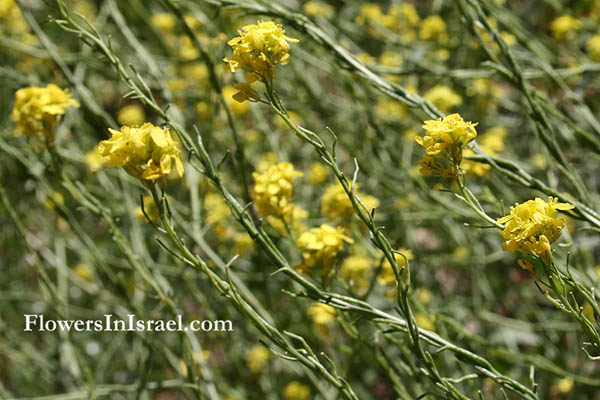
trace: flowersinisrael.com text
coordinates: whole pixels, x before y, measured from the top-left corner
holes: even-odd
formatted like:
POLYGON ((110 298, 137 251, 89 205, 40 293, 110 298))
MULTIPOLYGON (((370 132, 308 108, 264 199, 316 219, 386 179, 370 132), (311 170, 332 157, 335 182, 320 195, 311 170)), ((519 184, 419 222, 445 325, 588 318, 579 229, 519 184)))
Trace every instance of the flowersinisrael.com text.
POLYGON ((108 314, 99 319, 77 320, 61 320, 47 319, 41 314, 24 314, 25 326, 24 331, 28 332, 35 331, 43 332, 64 331, 89 332, 93 331, 100 332, 124 332, 133 331, 142 332, 146 331, 159 332, 190 331, 196 332, 233 331, 232 321, 228 320, 193 320, 188 323, 184 323, 181 315, 177 315, 176 319, 166 320, 143 320, 137 319, 135 314, 128 314, 126 319, 115 318, 112 314, 108 314))

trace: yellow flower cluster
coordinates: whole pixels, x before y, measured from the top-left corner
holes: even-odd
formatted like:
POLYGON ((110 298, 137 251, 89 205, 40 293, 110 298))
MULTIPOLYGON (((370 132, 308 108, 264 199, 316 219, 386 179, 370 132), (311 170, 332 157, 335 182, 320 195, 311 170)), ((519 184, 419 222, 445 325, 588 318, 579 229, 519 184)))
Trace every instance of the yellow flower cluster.
POLYGON ((294 207, 291 201, 293 189, 292 181, 303 174, 293 168, 293 165, 287 162, 282 162, 270 165, 263 170, 254 172, 253 177, 255 182, 253 194, 253 199, 258 213, 264 216, 272 216, 283 217, 293 211, 294 207))
POLYGON ((456 93, 448 87, 443 85, 437 85, 427 91, 424 96, 427 100, 434 104, 439 110, 445 113, 453 108, 462 104, 462 100, 461 96, 456 93))
MULTIPOLYGON (((330 220, 334 220, 340 217, 344 222, 354 214, 352 203, 350 199, 341 184, 337 182, 327 187, 321 199, 321 213, 330 220)), ((379 200, 372 196, 355 191, 355 193, 360 199, 369 211, 370 210, 379 206, 379 200)))
POLYGON ((335 12, 332 6, 326 3, 320 1, 310 0, 303 5, 303 8, 306 13, 310 15, 319 17, 328 18, 335 12))
POLYGON ((586 43, 586 51, 588 52, 590 59, 596 62, 600 62, 600 34, 596 34, 596 35, 591 36, 586 43))
POLYGON ((183 176, 184 168, 179 156, 181 152, 178 144, 171 136, 170 131, 153 125, 148 122, 139 127, 122 126, 119 132, 109 128, 112 137, 99 143, 98 148, 99 153, 106 159, 111 167, 123 167, 130 175, 146 180, 161 180, 161 184, 165 183, 165 178, 171 171, 173 163, 179 176, 183 176))
POLYGON ((359 252, 351 255, 344 259, 340 269, 340 275, 357 291, 360 296, 367 290, 369 285, 370 275, 375 263, 372 259, 361 253, 359 252))
POLYGON ((564 39, 569 40, 573 38, 576 30, 580 29, 582 25, 581 21, 569 15, 561 15, 552 21, 551 28, 554 38, 558 40, 562 40, 564 39))
POLYGON ((122 125, 133 126, 138 126, 143 124, 146 119, 145 111, 141 105, 137 104, 130 104, 120 109, 117 114, 117 122, 122 125))
POLYGON ((391 31, 399 33, 401 38, 405 41, 414 40, 416 37, 416 28, 419 24, 420 18, 416 10, 412 4, 404 2, 401 4, 392 4, 386 13, 383 12, 380 5, 375 3, 362 4, 359 10, 359 15, 355 18, 355 22, 360 25, 369 25, 369 35, 376 37, 381 37, 382 33, 376 29, 373 29, 372 26, 379 25, 391 31))
POLYGON ((325 337, 329 337, 329 333, 328 324, 335 320, 336 311, 334 307, 323 303, 318 302, 314 302, 307 311, 308 316, 312 320, 314 324, 316 329, 325 337))
POLYGON ((284 389, 284 400, 309 400, 310 396, 310 389, 308 386, 296 381, 291 381, 284 389))
POLYGON ((252 373, 257 373, 261 371, 270 358, 270 354, 269 350, 265 347, 261 345, 257 345, 252 348, 246 355, 246 364, 252 373))
POLYGON ((446 24, 441 17, 436 15, 432 15, 424 19, 421 23, 419 33, 419 40, 430 41, 436 40, 441 43, 445 43, 448 39, 448 35, 446 29, 446 24))
POLYGON ((339 253, 342 251, 344 242, 353 243, 353 240, 345 235, 342 229, 333 227, 326 224, 319 226, 301 234, 297 241, 297 245, 302 249, 303 263, 298 265, 298 269, 303 273, 310 274, 311 270, 320 266, 322 276, 327 276, 334 264, 339 253))
MULTIPOLYGON (((481 137, 478 141, 480 148, 486 153, 491 156, 497 156, 504 148, 504 139, 508 133, 506 128, 502 126, 498 126, 490 129, 481 135, 481 137)), ((464 160, 461 165, 466 173, 478 176, 484 176, 490 171, 491 167, 490 165, 469 160, 464 160)), ((466 148, 463 152, 463 156, 469 156, 475 153, 471 150, 466 148)))
POLYGON ((258 23, 245 26, 238 32, 239 36, 232 39, 227 44, 233 48, 233 54, 231 58, 225 58, 224 61, 229 64, 231 72, 241 69, 250 74, 259 74, 261 78, 271 81, 274 77, 274 66, 278 64, 286 64, 289 60, 290 56, 289 54, 290 46, 288 42, 298 42, 298 40, 287 37, 282 26, 272 21, 259 21, 258 23))
MULTIPOLYGON (((386 257, 383 263, 380 273, 377 277, 377 281, 382 285, 392 285, 396 283, 396 277, 393 270, 392 266, 386 257)), ((406 267, 406 259, 410 261, 415 257, 410 249, 401 248, 397 250, 407 258, 405 258, 401 255, 394 253, 394 258, 398 267, 399 271, 401 272, 403 277, 405 276, 404 269, 406 267)))
POLYGON ((446 177, 453 177, 459 170, 462 159, 462 152, 466 145, 478 135, 474 127, 478 124, 464 121, 459 114, 452 114, 440 119, 425 121, 423 127, 426 131, 423 137, 416 137, 416 142, 420 145, 424 147, 427 154, 419 163, 422 174, 446 177), (447 159, 452 165, 452 170, 445 169, 442 164, 436 161, 435 157, 447 159))
POLYGON ((549 197, 547 203, 538 198, 511 207, 510 214, 497 220, 498 224, 506 224, 501 234, 506 240, 503 244, 503 249, 512 252, 518 250, 527 255, 534 255, 539 257, 546 263, 552 262, 551 243, 557 240, 565 224, 565 220, 558 217, 558 210, 569 210, 575 207, 569 203, 558 203, 557 198, 549 197))
POLYGON ((18 125, 15 134, 24 134, 31 138, 47 140, 51 143, 55 140, 55 128, 60 116, 65 114, 67 109, 71 106, 79 107, 79 103, 73 99, 71 94, 68 89, 63 90, 55 84, 49 84, 45 88, 33 86, 17 90, 15 94, 16 101, 12 110, 11 119, 18 125))

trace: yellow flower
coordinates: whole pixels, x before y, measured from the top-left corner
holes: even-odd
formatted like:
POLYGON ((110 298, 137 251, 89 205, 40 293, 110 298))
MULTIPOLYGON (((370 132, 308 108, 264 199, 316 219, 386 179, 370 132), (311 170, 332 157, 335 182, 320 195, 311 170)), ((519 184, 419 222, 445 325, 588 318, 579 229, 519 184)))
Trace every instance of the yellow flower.
POLYGON ((229 208, 223 199, 221 195, 215 192, 210 192, 205 195, 203 204, 205 212, 205 223, 208 225, 215 225, 223 223, 231 214, 229 208))
POLYGON ((199 119, 201 120, 205 120, 209 118, 212 114, 213 110, 212 109, 212 105, 209 103, 205 101, 199 101, 196 105, 196 111, 199 119))
POLYGON ((141 205, 136 208, 135 213, 136 217, 142 221, 147 222, 146 216, 144 214, 144 210, 150 221, 154 222, 159 220, 160 216, 158 208, 153 200, 152 196, 147 195, 143 197, 143 203, 144 207, 143 211, 141 205))
POLYGON ((558 17, 552 21, 551 26, 552 32, 555 39, 560 40, 565 39, 569 40, 573 38, 575 31, 581 28, 582 24, 579 20, 569 15, 563 15, 558 17))
POLYGON ((307 311, 308 316, 312 320, 314 324, 316 329, 324 336, 328 338, 329 336, 329 331, 328 324, 335 320, 336 311, 335 308, 329 305, 318 302, 314 302, 307 311))
POLYGON ((427 155, 443 157, 447 158, 459 166, 462 159, 462 151, 468 143, 476 137, 477 133, 475 129, 477 123, 465 122, 459 114, 452 114, 440 119, 425 121, 423 127, 426 131, 424 137, 416 137, 416 142, 425 148, 427 155))
POLYGON ((234 99, 239 91, 235 88, 230 86, 226 86, 222 88, 222 93, 226 102, 234 116, 241 116, 245 114, 250 110, 248 102, 240 102, 234 99))
POLYGON ((117 114, 117 119, 118 123, 122 125, 133 126, 138 126, 143 124, 145 120, 145 113, 144 108, 137 104, 131 104, 122 108, 117 114))
POLYGON ((16 100, 11 115, 11 119, 18 125, 15 134, 24 134, 31 138, 42 139, 46 139, 51 143, 55 140, 55 128, 60 116, 65 114, 67 109, 71 106, 79 107, 79 103, 73 99, 71 94, 68 89, 63 90, 56 85, 50 84, 45 88, 37 87, 33 86, 17 90, 15 94, 16 100))
POLYGON ((74 267, 74 273, 79 277, 89 282, 91 282, 92 281, 94 276, 94 272, 92 268, 88 265, 83 263, 81 263, 74 267))
POLYGON ((253 193, 253 199, 258 212, 263 216, 270 216, 270 215, 282 217, 294 210, 291 200, 293 188, 292 180, 303 175, 301 172, 295 170, 291 163, 283 162, 276 164, 270 165, 265 171, 252 173, 255 183, 253 193))
POLYGON ((278 64, 285 65, 289 60, 290 56, 289 54, 290 46, 288 42, 298 42, 298 40, 285 36, 285 31, 281 25, 271 21, 259 21, 259 23, 245 26, 238 32, 239 36, 230 40, 227 44, 233 48, 233 54, 231 58, 225 58, 224 61, 228 64, 232 73, 241 68, 248 73, 256 73, 266 80, 271 81, 274 77, 274 66, 278 64))
MULTIPOLYGON (((491 156, 497 156, 504 148, 504 139, 508 133, 506 128, 502 126, 498 126, 483 133, 480 140, 478 140, 480 148, 486 153, 491 156)), ((483 176, 488 173, 491 168, 491 165, 468 160, 464 160, 461 165, 465 172, 478 176, 483 176)), ((465 149, 463 153, 464 156, 469 156, 475 153, 469 149, 465 149)))
POLYGON ((90 171, 94 172, 102 168, 106 161, 103 157, 98 150, 98 147, 95 147, 85 155, 85 162, 87 166, 90 171))
POLYGON ((456 93, 452 90, 446 86, 442 85, 436 85, 425 93, 424 97, 433 104, 444 113, 445 113, 453 108, 462 104, 462 100, 461 96, 456 93))
POLYGON ((267 220, 272 227, 280 234, 284 236, 288 235, 288 229, 294 232, 302 232, 306 230, 306 226, 303 222, 309 215, 308 211, 295 204, 291 204, 291 210, 281 217, 271 216, 267 216, 267 220))
POLYGON ((284 392, 284 400, 308 400, 310 397, 310 389, 308 386, 296 381, 293 381, 286 385, 284 392))
POLYGON ((448 38, 448 35, 446 31, 446 25, 444 21, 441 17, 436 15, 432 15, 424 19, 421 23, 419 33, 419 40, 429 41, 436 40, 442 43, 446 42, 448 38))
POLYGON ((596 62, 600 62, 600 34, 596 34, 596 35, 591 36, 586 43, 586 49, 591 59, 596 62))
POLYGON ((311 168, 307 176, 307 180, 311 183, 316 185, 324 182, 327 178, 329 170, 326 166, 319 162, 315 162, 311 164, 311 168))
MULTIPOLYGON (((381 270, 377 277, 377 281, 382 285, 394 285, 396 282, 396 277, 393 270, 392 266, 386 257, 383 262, 381 270)), ((399 271, 404 278, 405 272, 402 270, 406 267, 406 259, 410 261, 414 258, 414 256, 411 250, 404 248, 400 248, 398 251, 406 257, 405 259, 401 254, 394 253, 394 258, 398 267, 399 271)))
POLYGON ((161 180, 161 184, 164 184, 164 178, 170 173, 173 162, 179 176, 183 176, 184 168, 179 156, 181 152, 177 143, 171 136, 170 131, 153 125, 148 122, 139 127, 122 126, 119 132, 109 128, 112 137, 99 143, 98 150, 107 161, 111 167, 122 167, 130 174, 144 180, 161 180))
MULTIPOLYGON (((350 199, 342 186, 339 182, 335 182, 327 187, 321 199, 321 212, 330 220, 334 220, 339 217, 345 221, 355 213, 350 199)), ((358 185, 356 185, 355 193, 360 199, 369 211, 370 210, 379 206, 379 200, 375 197, 358 192, 358 185)))
POLYGON ((407 109, 405 105, 399 101, 387 98, 382 97, 378 99, 374 109, 376 115, 381 118, 388 121, 393 122, 401 121, 409 116, 407 109))
POLYGON ((561 231, 565 225, 565 220, 558 217, 558 210, 569 210, 575 207, 569 203, 558 203, 557 198, 549 197, 547 203, 540 199, 530 200, 522 204, 518 203, 511 207, 510 214, 497 220, 498 224, 506 224, 501 234, 506 240, 503 244, 503 249, 512 252, 518 250, 527 255, 534 255, 539 257, 546 263, 552 262, 552 256, 550 244, 558 239, 561 231))
POLYGON ((427 330, 431 331, 435 331, 435 324, 434 324, 436 319, 434 315, 428 316, 420 312, 417 312, 415 316, 416 323, 418 327, 427 330))
POLYGON ((168 13, 158 13, 151 16, 151 24, 158 30, 165 33, 169 33, 173 31, 175 27, 177 22, 176 17, 168 13))
POLYGON ((343 249, 344 242, 353 243, 352 239, 345 235, 342 229, 333 227, 326 224, 319 226, 301 234, 296 243, 302 249, 303 263, 297 266, 301 272, 308 273, 314 268, 320 267, 322 276, 327 276, 334 263, 338 255, 343 249))
POLYGON ((346 258, 343 262, 340 269, 340 274, 347 282, 361 293, 368 289, 370 274, 374 266, 374 261, 370 258, 362 254, 358 253, 346 258))
POLYGON ((333 14, 334 10, 332 6, 326 3, 319 1, 311 0, 304 4, 303 8, 306 13, 310 15, 319 17, 328 18, 333 14))
POLYGON ((359 14, 354 21, 358 24, 363 25, 368 22, 380 22, 383 18, 383 14, 381 8, 378 4, 370 3, 360 5, 359 14))
POLYGON ((270 353, 268 349, 261 345, 257 345, 252 348, 246 355, 246 364, 252 373, 256 373, 260 372, 268 361, 270 357, 270 353))

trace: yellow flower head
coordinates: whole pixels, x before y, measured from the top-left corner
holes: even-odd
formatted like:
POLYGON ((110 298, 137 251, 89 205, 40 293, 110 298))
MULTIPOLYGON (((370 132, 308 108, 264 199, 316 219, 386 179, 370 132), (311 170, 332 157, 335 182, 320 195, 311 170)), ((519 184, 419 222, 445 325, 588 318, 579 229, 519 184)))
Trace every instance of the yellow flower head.
POLYGON ((558 239, 561 231, 565 225, 565 220, 558 217, 558 210, 569 210, 575 207, 567 203, 558 203, 557 198, 549 197, 547 203, 538 198, 511 207, 510 214, 501 218, 496 221, 500 224, 506 224, 501 234, 506 241, 503 244, 503 249, 512 252, 518 250, 527 255, 534 255, 539 257, 546 263, 552 262, 552 256, 550 244, 558 239))
POLYGON ((55 137, 55 127, 60 116, 65 114, 67 109, 71 106, 79 107, 79 103, 73 99, 71 94, 68 89, 63 90, 54 84, 50 84, 45 88, 37 87, 33 86, 17 90, 15 94, 16 101, 12 110, 11 119, 18 125, 15 134, 25 134, 31 138, 42 139, 46 138, 49 142, 53 142, 55 137))
POLYGON ((133 126, 138 126, 143 124, 146 118, 145 113, 143 107, 137 104, 131 104, 126 106, 119 110, 117 114, 117 119, 118 123, 122 125, 133 126))
POLYGON ((304 175, 300 172, 295 170, 291 164, 287 162, 283 162, 271 165, 265 170, 261 172, 257 171, 252 174, 255 182, 253 194, 253 199, 257 209, 258 213, 264 216, 284 216, 293 210, 293 206, 291 200, 293 188, 292 182, 295 178, 304 175))
POLYGON ((88 168, 92 173, 98 170, 103 167, 106 162, 104 158, 100 153, 97 146, 90 151, 85 155, 85 162, 88 168))
POLYGON ((568 39, 573 38, 575 31, 579 29, 582 25, 581 21, 569 15, 562 15, 553 20, 551 24, 551 27, 553 35, 557 40, 568 39))
POLYGON ((591 59, 596 62, 600 62, 600 34, 596 34, 596 35, 591 36, 586 43, 586 51, 588 52, 590 59, 591 59))
POLYGON ((296 381, 293 381, 286 385, 284 392, 284 400, 308 400, 310 397, 310 389, 308 386, 296 381))
MULTIPOLYGON (((396 283, 396 277, 393 270, 392 266, 386 257, 383 262, 381 270, 377 277, 377 281, 382 285, 392 285, 396 283)), ((398 251, 403 254, 407 258, 405 259, 401 254, 394 253, 394 258, 398 267, 399 271, 401 272, 403 277, 405 276, 403 270, 406 266, 406 259, 410 261, 414 258, 412 251, 401 247, 398 251)))
POLYGON ((416 137, 416 142, 425 148, 427 155, 432 156, 444 157, 459 165, 462 158, 462 151, 468 143, 476 137, 477 133, 475 129, 477 123, 465 122, 459 114, 452 114, 440 119, 425 121, 423 127, 426 131, 424 137, 416 137))
POLYGON ((169 33, 173 31, 177 23, 177 19, 174 15, 167 13, 158 13, 151 16, 151 23, 153 27, 160 31, 164 33, 169 33))
POLYGON ((313 184, 320 184, 326 180, 329 172, 328 168, 320 162, 315 162, 311 164, 311 168, 307 176, 307 180, 313 184))
MULTIPOLYGON (((498 126, 490 129, 481 135, 481 138, 478 140, 480 148, 486 153, 491 156, 497 156, 504 148, 504 138, 507 136, 508 132, 506 128, 502 126, 498 126)), ((464 160, 461 165, 465 172, 478 176, 483 176, 489 172, 492 167, 488 164, 481 163, 469 160, 464 160)), ((473 150, 466 149, 463 153, 465 156, 474 154, 473 150)))
POLYGON ((340 275, 353 287, 361 293, 367 290, 369 285, 370 277, 371 272, 375 264, 374 260, 360 253, 355 253, 344 259, 340 269, 340 275))
POLYGON ((318 302, 314 302, 307 311, 307 314, 316 325, 325 325, 335 320, 336 311, 334 307, 323 303, 318 302))
POLYGON ((256 73, 270 81, 274 78, 274 66, 278 64, 286 64, 289 60, 290 56, 289 54, 290 46, 288 42, 298 42, 298 40, 285 36, 285 31, 281 25, 271 21, 259 21, 258 23, 245 26, 238 32, 239 36, 232 39, 227 44, 233 48, 233 57, 224 59, 229 65, 231 72, 241 69, 249 73, 256 73))
POLYGON ((334 10, 332 6, 326 3, 319 1, 311 0, 304 4, 303 8, 306 13, 310 15, 319 17, 328 18, 333 14, 334 10))
POLYGON ((107 161, 111 167, 122 167, 130 174, 145 180, 154 180, 161 179, 161 183, 164 183, 164 179, 171 171, 173 163, 179 176, 183 176, 184 168, 179 156, 181 152, 178 144, 171 136, 169 130, 160 128, 149 123, 146 123, 139 127, 122 126, 119 132, 109 128, 112 137, 99 143, 98 150, 107 161))
POLYGON ((344 242, 353 243, 352 239, 345 235, 342 229, 333 227, 326 224, 319 226, 301 234, 296 243, 301 249, 304 262, 299 267, 300 271, 308 273, 312 268, 320 267, 322 276, 327 275, 334 263, 338 255, 343 249, 344 242))
MULTIPOLYGON (((321 213, 330 220, 334 220, 337 218, 341 218, 345 221, 355 213, 350 199, 341 184, 336 182, 327 187, 321 199, 321 213)), ((379 206, 379 200, 375 197, 358 192, 354 192, 360 199, 369 211, 370 210, 379 206)))
POLYGON ((252 348, 246 355, 246 364, 252 373, 256 373, 260 372, 268 361, 270 357, 270 353, 268 349, 261 345, 257 345, 252 348))
POLYGON ((443 85, 437 85, 427 91, 424 96, 427 100, 434 104, 439 110, 445 113, 453 108, 462 104, 462 100, 461 96, 456 93, 448 87, 443 85))
POLYGON ((442 43, 447 41, 448 35, 446 29, 446 24, 441 17, 436 15, 432 15, 424 19, 421 23, 419 33, 419 40, 429 41, 436 40, 442 43))

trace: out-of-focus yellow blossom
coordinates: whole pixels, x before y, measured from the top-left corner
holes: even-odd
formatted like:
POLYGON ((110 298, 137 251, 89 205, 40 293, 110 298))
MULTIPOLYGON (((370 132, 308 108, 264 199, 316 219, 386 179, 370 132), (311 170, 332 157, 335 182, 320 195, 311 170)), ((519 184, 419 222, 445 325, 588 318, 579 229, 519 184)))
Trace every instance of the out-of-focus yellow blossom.
POLYGON ((169 33, 173 31, 176 25, 177 21, 175 16, 171 14, 167 13, 158 13, 151 16, 151 24, 158 30, 165 33, 169 33))
POLYGON ((225 58, 224 61, 229 64, 231 72, 241 69, 251 74, 254 73, 258 74, 263 78, 271 82, 274 77, 274 67, 278 64, 285 65, 289 60, 290 56, 289 54, 290 46, 288 42, 298 42, 298 40, 287 37, 282 26, 272 21, 260 21, 256 24, 248 25, 238 31, 239 36, 230 40, 227 44, 233 48, 233 54, 231 58, 225 58))
POLYGON ((0 0, 0 32, 5 31, 5 30, 15 35, 25 35, 20 37, 21 41, 31 42, 33 39, 32 35, 28 35, 29 27, 18 6, 14 0, 0 0))
POLYGON ((384 66, 391 67, 401 67, 403 63, 403 59, 400 53, 398 52, 389 51, 385 51, 380 55, 379 59, 379 63, 384 66))
POLYGON ((109 128, 112 137, 99 143, 98 150, 107 161, 111 167, 122 167, 130 174, 143 180, 160 180, 161 184, 165 184, 165 177, 170 173, 173 163, 179 176, 183 176, 184 168, 180 158, 180 151, 178 143, 172 138, 169 130, 160 128, 149 123, 146 123, 139 127, 122 126, 119 132, 109 128))
POLYGON ((326 18, 328 18, 333 14, 334 10, 332 6, 326 3, 319 1, 312 0, 305 3, 303 7, 304 11, 309 15, 326 18))
POLYGON ((448 39, 448 35, 446 29, 446 24, 441 17, 436 15, 433 15, 428 17, 421 21, 420 25, 419 34, 419 39, 426 41, 432 41, 436 40, 441 43, 445 43, 448 39))
POLYGON ((266 364, 270 358, 270 351, 265 347, 261 345, 257 345, 252 348, 246 355, 246 364, 252 373, 257 373, 261 371, 266 364))
POLYGON ((152 197, 148 195, 143 197, 143 203, 144 207, 143 211, 141 205, 136 208, 135 213, 136 217, 142 221, 147 222, 146 217, 143 212, 145 212, 150 221, 154 222, 160 220, 160 214, 158 209, 152 197))
POLYGON ((250 110, 248 102, 240 102, 235 100, 234 97, 239 91, 235 88, 230 86, 226 86, 222 88, 222 93, 227 104, 231 111, 234 116, 241 116, 245 114, 250 110))
POLYGON ((361 253, 357 253, 352 255, 351 255, 344 260, 340 269, 340 275, 353 287, 361 294, 368 289, 370 281, 370 275, 375 263, 374 260, 361 253))
POLYGON ((76 265, 74 269, 74 273, 79 277, 89 282, 91 282, 92 281, 94 276, 94 272, 92 268, 88 265, 83 263, 79 263, 81 264, 76 265))
POLYGON ((319 162, 315 162, 311 164, 311 168, 307 176, 307 181, 315 185, 324 182, 327 178, 329 170, 326 166, 319 162))
POLYGON ((303 174, 293 168, 293 165, 287 162, 281 162, 271 166, 263 172, 254 172, 253 176, 255 183, 253 193, 253 200, 259 214, 263 216, 277 216, 282 217, 294 210, 291 200, 293 188, 292 181, 303 174))
POLYGON ((212 105, 209 103, 205 101, 199 101, 196 105, 196 110, 198 117, 198 119, 203 120, 209 119, 213 112, 212 105))
POLYGON ((417 294, 417 298, 420 303, 424 305, 428 305, 431 301, 433 295, 431 291, 425 288, 423 288, 419 290, 417 294))
POLYGON ((285 236, 289 233, 288 230, 298 233, 306 230, 306 226, 303 222, 309 215, 308 211, 295 204, 291 204, 291 210, 287 212, 284 216, 268 216, 267 220, 272 227, 283 236, 285 236))
POLYGON ((313 322, 317 330, 319 330, 324 337, 329 337, 329 331, 328 324, 335 320, 336 311, 335 308, 329 305, 318 302, 314 302, 307 311, 308 316, 313 322))
POLYGON ((181 59, 185 61, 189 61, 197 59, 200 55, 199 51, 189 36, 185 35, 179 36, 179 47, 178 52, 181 59))
POLYGON ((191 81, 198 84, 208 85, 209 81, 209 73, 206 65, 199 63, 187 63, 189 64, 182 65, 179 69, 181 75, 185 77, 186 80, 191 81))
POLYGON ((444 113, 463 103, 461 96, 456 93, 448 87, 443 85, 436 85, 425 93, 424 97, 433 104, 444 113))
POLYGON ((465 260, 469 255, 469 250, 467 247, 463 246, 459 246, 455 248, 455 249, 452 253, 451 257, 453 261, 458 262, 465 260))
POLYGON ((308 386, 296 381, 291 381, 284 389, 284 400, 308 400, 310 397, 310 389, 308 386))
POLYGON ((373 64, 376 62, 376 58, 367 53, 363 52, 356 54, 356 57, 361 63, 366 64, 373 64))
POLYGON ((589 55, 590 59, 591 59, 596 62, 600 62, 600 34, 596 34, 596 35, 591 36, 586 43, 586 50, 589 55))
POLYGON ((434 315, 426 315, 420 312, 417 312, 415 316, 416 323, 419 328, 431 331, 435 331, 435 321, 436 319, 434 315))
POLYGON ((336 311, 334 307, 320 302, 314 302, 307 311, 308 315, 315 324, 320 325, 325 325, 335 320, 336 311))
POLYGON ((377 116, 385 120, 393 122, 402 120, 407 118, 408 114, 407 109, 405 105, 399 101, 387 98, 382 97, 378 99, 374 110, 377 116))
POLYGON ((418 26, 420 22, 420 18, 415 8, 412 4, 405 2, 401 4, 392 4, 389 9, 388 14, 396 18, 397 21, 401 21, 409 27, 414 27, 418 26))
POLYGON ((352 239, 346 236, 341 228, 335 228, 327 224, 323 224, 319 227, 315 228, 301 234, 297 241, 297 245, 301 248, 302 252, 303 262, 297 266, 302 273, 311 274, 311 270, 315 268, 321 268, 321 276, 327 276, 337 258, 338 254, 342 251, 344 242, 353 243, 352 239))
POLYGON ((378 4, 372 3, 368 3, 360 6, 359 11, 359 15, 354 19, 357 24, 363 25, 369 22, 375 21, 376 22, 383 20, 383 14, 381 8, 378 4))
POLYGON ((558 40, 571 40, 574 36, 576 31, 581 28, 582 24, 580 20, 569 15, 561 15, 552 21, 551 28, 554 38, 558 40))
POLYGON ((449 171, 443 168, 442 164, 436 161, 433 157, 440 157, 448 159, 452 163, 453 169, 458 169, 462 160, 462 152, 466 145, 478 135, 475 129, 477 123, 465 122, 459 114, 452 114, 436 120, 431 120, 425 121, 423 127, 426 131, 423 137, 415 137, 417 143, 424 147, 427 154, 419 163, 422 172, 428 172, 435 176, 450 177, 456 171, 449 171))
POLYGON ((540 257, 544 263, 550 263, 552 259, 551 244, 559 238, 561 231, 565 225, 565 220, 558 217, 558 211, 574 209, 573 205, 566 203, 558 203, 558 199, 549 196, 547 204, 540 197, 521 204, 517 203, 511 209, 509 214, 497 220, 498 224, 506 224, 501 234, 506 241, 503 244, 503 249, 512 252, 518 250, 527 255, 534 255, 540 257))
POLYGON ((216 225, 222 223, 230 216, 230 212, 229 208, 223 199, 221 195, 215 192, 208 192, 204 197, 203 203, 205 212, 205 221, 207 225, 216 225))
POLYGON ((52 192, 51 194, 46 196, 44 199, 43 204, 47 209, 51 211, 55 211, 56 207, 56 205, 61 206, 65 205, 64 204, 64 199, 63 195, 59 192, 52 192))
POLYGON ((550 394, 556 396, 558 396, 570 393, 574 386, 574 382, 573 379, 566 377, 568 378, 563 378, 558 380, 550 389, 550 394))
POLYGON ((69 89, 64 90, 54 84, 49 84, 45 88, 33 86, 17 90, 15 94, 15 103, 11 115, 11 119, 15 122, 17 126, 15 134, 24 134, 31 138, 43 140, 48 140, 49 143, 53 143, 55 138, 55 127, 61 115, 65 114, 67 109, 72 106, 79 107, 79 103, 73 99, 69 89))
POLYGON ((87 166, 90 171, 94 172, 102 168, 106 162, 106 161, 102 155, 99 151, 98 147, 95 147, 85 155, 85 162, 87 166))
MULTIPOLYGON (((327 187, 321 199, 321 213, 330 220, 335 220, 336 218, 340 218, 345 222, 355 213, 350 199, 342 186, 339 182, 335 182, 327 187)), ((358 192, 358 184, 355 188, 355 193, 360 199, 367 209, 370 210, 379 206, 379 200, 375 197, 358 192)))
POLYGON ((235 234, 233 238, 234 243, 233 252, 236 254, 243 255, 251 251, 254 247, 254 242, 250 236, 245 232, 241 232, 235 234))
POLYGON ((256 167, 256 171, 261 173, 267 170, 273 165, 277 164, 278 160, 277 155, 272 152, 262 153, 257 163, 256 167))
MULTIPOLYGON (((508 132, 506 128, 502 126, 498 126, 490 129, 482 134, 478 140, 480 148, 486 153, 491 156, 497 156, 504 148, 504 138, 507 136, 508 132)), ((489 172, 491 168, 491 165, 468 160, 464 160, 461 165, 466 173, 478 176, 483 176, 489 172)), ((462 156, 469 156, 475 153, 469 149, 465 149, 462 156)))
MULTIPOLYGON (((377 281, 382 285, 394 285, 396 282, 396 277, 393 270, 392 266, 386 257, 383 262, 381 270, 377 277, 377 281)), ((404 279, 406 272, 406 259, 410 262, 414 257, 413 253, 411 250, 404 248, 400 248, 398 251, 406 257, 405 259, 401 254, 394 253, 394 258, 398 267, 399 271, 404 279)))
POLYGON ((122 108, 117 114, 117 119, 118 123, 122 125, 133 126, 138 126, 143 124, 146 118, 145 112, 142 106, 135 104, 131 104, 122 108))

